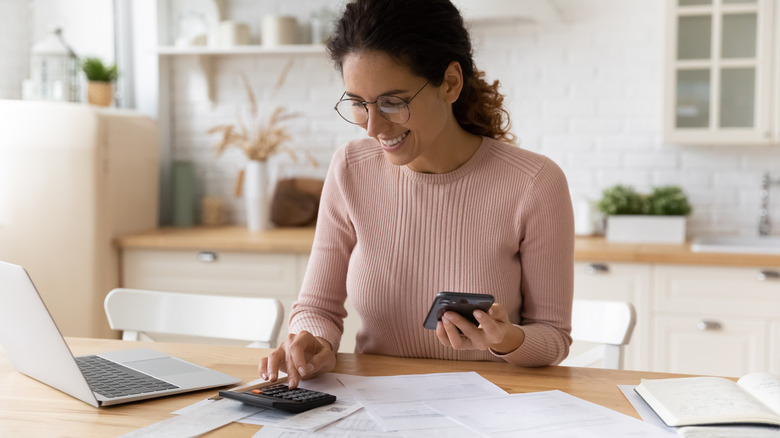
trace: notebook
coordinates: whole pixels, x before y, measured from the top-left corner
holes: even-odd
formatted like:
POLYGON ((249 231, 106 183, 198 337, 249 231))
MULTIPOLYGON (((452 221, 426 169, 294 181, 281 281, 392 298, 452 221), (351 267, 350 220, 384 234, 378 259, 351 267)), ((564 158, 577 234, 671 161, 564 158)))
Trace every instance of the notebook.
POLYGON ((87 356, 74 357, 25 269, 21 266, 0 262, 0 345, 10 363, 19 371, 50 386, 96 407, 107 406, 239 383, 240 379, 179 359, 151 349, 135 349, 114 351, 87 356), (110 379, 123 379, 129 383, 115 383, 110 379))

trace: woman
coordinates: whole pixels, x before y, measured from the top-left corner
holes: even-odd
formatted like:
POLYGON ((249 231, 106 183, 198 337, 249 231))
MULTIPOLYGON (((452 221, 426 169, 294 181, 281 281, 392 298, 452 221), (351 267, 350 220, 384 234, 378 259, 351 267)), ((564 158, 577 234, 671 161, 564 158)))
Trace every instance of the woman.
POLYGON ((259 363, 260 376, 274 382, 280 370, 289 374, 289 386, 296 387, 299 381, 333 369, 343 328, 344 302, 348 296, 362 319, 355 352, 425 358, 504 361, 521 366, 543 366, 560 362, 569 352, 573 277, 573 217, 567 182, 559 167, 545 157, 509 145, 508 120, 496 82, 488 85, 473 64, 471 43, 458 10, 447 0, 358 0, 347 5, 327 48, 344 80, 345 92, 335 108, 342 118, 365 129, 369 138, 350 142, 335 153, 326 179, 311 257, 301 291, 290 316, 290 335, 281 346, 259 363), (424 329, 421 324, 436 294, 442 290, 493 294, 497 301, 488 312, 474 311, 479 327, 454 312, 446 312, 434 331, 424 329))

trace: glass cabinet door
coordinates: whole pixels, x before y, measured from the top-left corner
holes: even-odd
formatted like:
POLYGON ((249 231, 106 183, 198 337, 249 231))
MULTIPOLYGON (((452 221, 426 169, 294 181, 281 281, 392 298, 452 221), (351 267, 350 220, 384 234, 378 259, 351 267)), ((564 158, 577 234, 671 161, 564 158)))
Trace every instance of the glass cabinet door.
POLYGON ((708 143, 719 134, 727 134, 730 138, 750 140, 764 135, 758 132, 763 122, 762 113, 768 101, 770 80, 771 53, 765 48, 771 41, 770 11, 767 0, 667 0, 672 11, 669 16, 671 29, 669 48, 673 52, 667 56, 667 80, 672 82, 667 87, 667 140, 673 141, 677 138, 687 139, 686 143, 708 143))

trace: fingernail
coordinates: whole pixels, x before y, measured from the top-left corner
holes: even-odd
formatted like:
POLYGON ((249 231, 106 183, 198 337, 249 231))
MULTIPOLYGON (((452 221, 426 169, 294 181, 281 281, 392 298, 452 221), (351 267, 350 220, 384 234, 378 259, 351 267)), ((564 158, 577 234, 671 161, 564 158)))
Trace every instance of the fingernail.
POLYGON ((276 373, 271 373, 270 376, 270 380, 276 380, 277 376, 276 373))
POLYGON ((443 321, 447 322, 451 322, 452 320, 452 316, 447 314, 445 314, 442 319, 443 321))
POLYGON ((314 365, 310 363, 308 364, 307 365, 307 372, 313 372, 314 370, 314 365))
POLYGON ((476 310, 475 312, 474 310, 474 316, 477 318, 481 318, 485 316, 484 312, 480 310, 476 310))
POLYGON ((306 373, 304 367, 300 367, 299 366, 298 371, 301 376, 304 376, 306 373))
POLYGON ((267 373, 262 373, 261 376, 264 380, 268 380, 268 376, 267 373))

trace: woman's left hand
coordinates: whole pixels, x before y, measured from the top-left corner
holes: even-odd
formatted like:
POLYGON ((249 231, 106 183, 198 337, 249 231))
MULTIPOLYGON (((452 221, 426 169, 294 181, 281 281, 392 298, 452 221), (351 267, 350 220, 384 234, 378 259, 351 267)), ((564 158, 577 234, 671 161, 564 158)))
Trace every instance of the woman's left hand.
POLYGON ((436 334, 442 345, 458 350, 485 350, 489 349, 498 354, 507 354, 517 349, 523 343, 525 335, 522 329, 509 321, 507 312, 503 305, 495 302, 487 313, 480 310, 474 311, 474 315, 480 325, 477 327, 457 312, 449 311, 444 313, 442 320, 437 323, 436 334))

